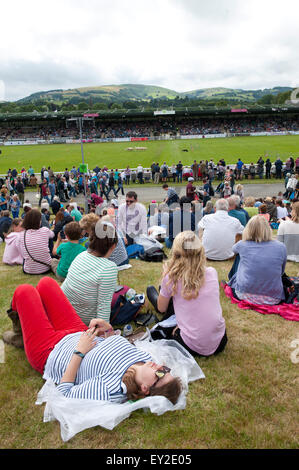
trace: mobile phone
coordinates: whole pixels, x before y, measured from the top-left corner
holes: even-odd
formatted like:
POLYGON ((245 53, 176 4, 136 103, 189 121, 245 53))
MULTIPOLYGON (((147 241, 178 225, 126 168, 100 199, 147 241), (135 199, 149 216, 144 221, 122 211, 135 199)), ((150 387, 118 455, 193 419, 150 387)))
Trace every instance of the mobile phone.
POLYGON ((123 289, 123 286, 117 286, 115 290, 115 294, 116 293, 123 289))

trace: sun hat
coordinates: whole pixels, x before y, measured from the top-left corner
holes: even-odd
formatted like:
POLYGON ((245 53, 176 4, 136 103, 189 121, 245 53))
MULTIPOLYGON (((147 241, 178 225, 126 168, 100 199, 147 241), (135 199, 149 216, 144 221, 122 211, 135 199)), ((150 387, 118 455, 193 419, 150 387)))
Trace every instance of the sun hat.
POLYGON ((190 182, 194 181, 194 178, 193 177, 189 177, 188 180, 188 182, 190 182))

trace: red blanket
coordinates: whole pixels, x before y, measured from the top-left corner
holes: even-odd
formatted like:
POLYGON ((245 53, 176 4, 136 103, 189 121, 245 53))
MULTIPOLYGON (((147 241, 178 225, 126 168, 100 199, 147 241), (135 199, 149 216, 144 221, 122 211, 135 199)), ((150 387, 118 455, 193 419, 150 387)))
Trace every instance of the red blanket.
POLYGON ((226 284, 222 282, 221 285, 223 288, 226 296, 230 298, 232 303, 237 304, 239 308, 244 309, 251 309, 263 314, 277 314, 283 317, 284 319, 292 321, 299 321, 299 303, 289 304, 284 303, 277 305, 261 305, 253 304, 244 300, 237 300, 233 295, 231 287, 226 284))

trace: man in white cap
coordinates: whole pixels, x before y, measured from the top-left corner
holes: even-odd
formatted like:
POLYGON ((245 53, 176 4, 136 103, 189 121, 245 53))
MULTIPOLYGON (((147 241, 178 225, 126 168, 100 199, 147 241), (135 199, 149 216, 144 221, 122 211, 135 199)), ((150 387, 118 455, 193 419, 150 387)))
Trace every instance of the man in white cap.
POLYGON ((195 192, 196 188, 193 185, 194 178, 193 177, 189 177, 188 179, 188 183, 186 187, 186 196, 190 201, 190 202, 194 200, 195 196, 195 192))

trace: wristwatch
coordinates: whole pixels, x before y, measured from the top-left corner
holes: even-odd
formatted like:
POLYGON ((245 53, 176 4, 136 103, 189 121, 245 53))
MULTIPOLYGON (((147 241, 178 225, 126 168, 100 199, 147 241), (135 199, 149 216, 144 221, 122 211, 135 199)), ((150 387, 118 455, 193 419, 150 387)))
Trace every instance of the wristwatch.
POLYGON ((83 359, 85 356, 86 355, 77 350, 74 350, 73 354, 75 354, 79 356, 83 359))

